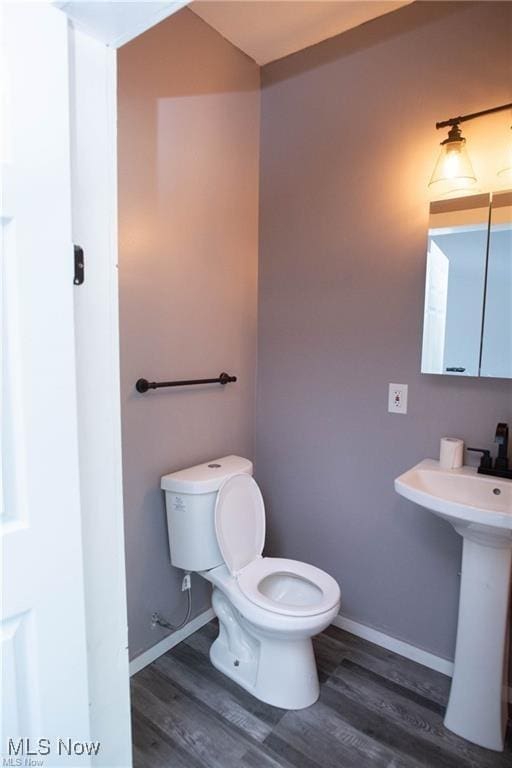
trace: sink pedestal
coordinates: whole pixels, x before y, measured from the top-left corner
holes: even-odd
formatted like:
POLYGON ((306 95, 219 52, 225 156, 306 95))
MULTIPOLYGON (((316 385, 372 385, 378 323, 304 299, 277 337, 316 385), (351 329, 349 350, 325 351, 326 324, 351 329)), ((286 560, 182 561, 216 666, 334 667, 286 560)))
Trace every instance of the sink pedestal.
POLYGON ((421 462, 395 480, 395 489, 399 494, 431 511, 452 525, 463 538, 463 550, 459 610, 453 680, 445 720, 446 727, 466 739, 489 749, 503 751, 507 712, 508 616, 512 553, 512 480, 481 475, 473 466, 450 470, 442 469, 438 461, 428 459, 421 462))
POLYGON ((507 716, 508 615, 512 553, 512 543, 510 538, 486 537, 484 532, 472 532, 465 527, 454 526, 463 537, 463 549, 461 583, 454 671, 449 700, 444 723, 447 728, 470 741, 493 750, 503 750, 507 716))

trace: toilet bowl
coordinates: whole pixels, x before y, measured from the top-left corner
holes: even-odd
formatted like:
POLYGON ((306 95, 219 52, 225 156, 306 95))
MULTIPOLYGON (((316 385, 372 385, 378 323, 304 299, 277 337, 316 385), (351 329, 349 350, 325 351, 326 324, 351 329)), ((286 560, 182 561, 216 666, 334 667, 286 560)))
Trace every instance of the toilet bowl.
MULTIPOLYGON (((227 457, 195 468, 197 477, 204 478, 204 468, 225 469, 224 476, 220 477, 214 499, 204 499, 203 508, 210 513, 203 516, 203 524, 212 516, 217 553, 209 549, 206 568, 193 568, 213 585, 212 607, 219 620, 219 634, 210 649, 210 659, 215 667, 263 701, 287 709, 300 709, 315 703, 319 694, 319 684, 311 638, 327 627, 339 611, 340 591, 337 582, 325 572, 311 565, 290 559, 262 557, 265 534, 265 510, 260 490, 251 475, 253 465, 238 457, 227 457)), ((168 475, 162 479, 162 486, 166 491, 166 498, 172 559, 174 546, 176 559, 184 562, 173 541, 173 529, 178 527, 179 551, 184 547, 183 518, 186 514, 183 489, 193 496, 191 474, 184 478, 168 475), (180 519, 175 527, 176 514, 180 519)), ((211 534, 211 527, 200 523, 195 536, 211 534)), ((203 484, 203 496, 211 496, 213 485, 203 484)), ((195 484, 196 495, 201 488, 195 484)), ((184 560, 196 559, 191 555, 184 560)))

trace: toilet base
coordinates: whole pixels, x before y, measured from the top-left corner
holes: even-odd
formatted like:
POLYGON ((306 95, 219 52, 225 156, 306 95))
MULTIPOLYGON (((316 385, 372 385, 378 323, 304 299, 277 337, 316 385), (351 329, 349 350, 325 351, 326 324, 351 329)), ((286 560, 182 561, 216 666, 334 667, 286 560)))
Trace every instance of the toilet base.
POLYGON ((214 589, 212 597, 213 608, 219 620, 219 634, 210 649, 210 658, 213 666, 262 701, 274 706, 289 710, 303 709, 313 704, 319 697, 319 683, 311 638, 296 639, 285 636, 268 636, 261 630, 245 621, 218 589, 214 589))

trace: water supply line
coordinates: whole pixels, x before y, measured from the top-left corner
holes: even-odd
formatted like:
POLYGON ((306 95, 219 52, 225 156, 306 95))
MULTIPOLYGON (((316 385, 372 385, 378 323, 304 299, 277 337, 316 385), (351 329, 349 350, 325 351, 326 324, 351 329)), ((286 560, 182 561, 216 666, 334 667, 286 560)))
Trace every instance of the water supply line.
POLYGON ((182 583, 182 591, 187 591, 187 609, 185 617, 179 624, 175 625, 168 621, 157 612, 154 612, 151 617, 151 626, 153 630, 156 626, 160 626, 173 632, 179 630, 187 624, 190 618, 192 609, 191 586, 191 575, 189 571, 185 571, 182 583))

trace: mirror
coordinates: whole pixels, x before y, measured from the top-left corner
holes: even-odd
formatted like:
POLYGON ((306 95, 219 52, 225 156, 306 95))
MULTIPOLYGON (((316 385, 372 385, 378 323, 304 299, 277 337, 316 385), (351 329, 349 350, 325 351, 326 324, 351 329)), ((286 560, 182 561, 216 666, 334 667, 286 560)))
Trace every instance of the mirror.
POLYGON ((487 275, 480 376, 512 378, 512 192, 493 193, 491 207, 487 275))
POLYGON ((512 192, 479 195, 434 202, 430 205, 421 372, 426 373, 466 376, 512 377, 512 192))

